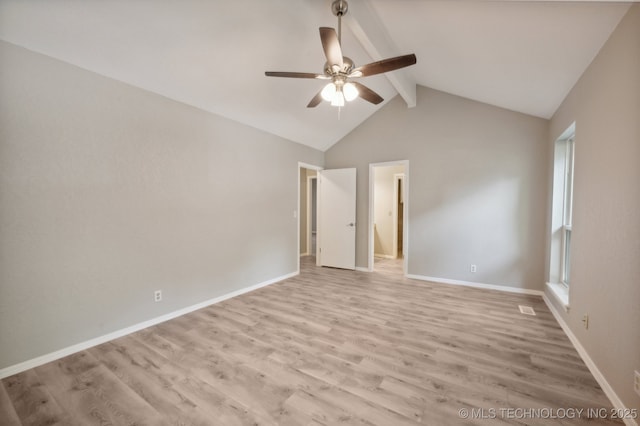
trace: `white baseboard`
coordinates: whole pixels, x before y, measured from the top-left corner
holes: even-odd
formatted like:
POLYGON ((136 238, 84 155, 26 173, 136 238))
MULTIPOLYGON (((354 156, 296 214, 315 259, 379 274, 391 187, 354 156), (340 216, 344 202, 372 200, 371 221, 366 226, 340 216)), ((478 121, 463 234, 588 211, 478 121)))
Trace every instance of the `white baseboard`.
POLYGON ((371 270, 367 267, 360 267, 356 266, 355 269, 356 271, 363 272, 371 272, 371 270))
MULTIPOLYGON (((602 373, 598 368, 578 339, 569 327, 557 310, 546 294, 544 294, 543 299, 551 312, 577 351, 600 386, 615 408, 626 412, 626 408, 606 379, 602 373)), ((639 426, 635 419, 628 418, 623 420, 627 426, 639 426)))
POLYGON ((433 277, 411 274, 406 274, 407 278, 437 283, 446 284, 465 286, 484 289, 495 290, 513 293, 543 296, 544 292, 540 290, 523 289, 521 288, 473 282, 433 277))
POLYGON ((298 272, 294 272, 259 283, 249 287, 244 288, 168 313, 163 315, 92 339, 25 361, 15 365, 0 369, 0 379, 34 368, 67 356, 90 348, 98 345, 152 326, 226 300, 258 289, 284 280, 292 277, 298 275, 298 272))

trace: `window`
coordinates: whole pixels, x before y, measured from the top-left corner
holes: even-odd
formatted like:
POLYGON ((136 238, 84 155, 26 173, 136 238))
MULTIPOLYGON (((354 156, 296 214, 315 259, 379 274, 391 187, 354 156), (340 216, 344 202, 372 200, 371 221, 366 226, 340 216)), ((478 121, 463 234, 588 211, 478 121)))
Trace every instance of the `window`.
POLYGON ((549 275, 547 285, 553 294, 563 306, 565 310, 569 310, 569 288, 571 281, 571 266, 570 261, 571 257, 573 201, 574 170, 575 132, 575 123, 568 127, 556 141, 554 147, 552 202, 550 241, 549 275))
POLYGON ((572 208, 573 188, 574 151, 574 142, 575 138, 573 134, 570 138, 565 141, 565 162, 564 185, 563 210, 562 243, 562 257, 561 261, 562 269, 562 284, 568 287, 570 282, 570 277, 571 267, 570 263, 571 241, 572 208))

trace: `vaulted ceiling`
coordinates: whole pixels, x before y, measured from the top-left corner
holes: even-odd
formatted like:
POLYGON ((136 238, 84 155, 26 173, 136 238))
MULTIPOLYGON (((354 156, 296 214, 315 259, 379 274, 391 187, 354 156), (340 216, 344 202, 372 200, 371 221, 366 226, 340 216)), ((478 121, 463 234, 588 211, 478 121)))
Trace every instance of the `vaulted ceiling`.
POLYGON ((390 99, 400 93, 410 107, 414 105, 416 84, 543 118, 550 118, 575 82, 590 63, 627 10, 631 3, 586 1, 349 0, 349 10, 343 21, 342 50, 358 65, 401 54, 416 53, 418 64, 384 75, 371 76, 359 80, 386 98, 382 104, 376 106, 357 98, 339 110, 324 102, 314 109, 305 106, 326 82, 317 80, 266 78, 264 71, 295 71, 321 73, 325 60, 317 28, 322 26, 337 27, 337 19, 330 11, 331 0, 173 0, 0 0, 0 39, 61 60, 77 66, 324 151, 381 108, 390 99))

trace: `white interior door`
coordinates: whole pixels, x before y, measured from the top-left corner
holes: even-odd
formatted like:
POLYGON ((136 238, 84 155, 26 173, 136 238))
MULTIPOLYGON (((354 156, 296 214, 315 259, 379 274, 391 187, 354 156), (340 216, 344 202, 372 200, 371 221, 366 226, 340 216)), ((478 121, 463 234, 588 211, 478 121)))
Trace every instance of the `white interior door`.
POLYGON ((347 269, 355 269, 356 207, 356 168, 324 170, 319 172, 318 189, 318 223, 319 265, 347 269))

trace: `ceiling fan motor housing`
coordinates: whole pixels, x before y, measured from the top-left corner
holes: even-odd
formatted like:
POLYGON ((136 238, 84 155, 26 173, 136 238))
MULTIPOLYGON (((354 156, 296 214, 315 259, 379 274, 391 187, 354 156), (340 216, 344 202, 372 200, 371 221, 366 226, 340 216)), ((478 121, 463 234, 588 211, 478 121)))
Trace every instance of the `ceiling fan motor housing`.
POLYGON ((334 77, 337 74, 344 74, 345 77, 349 75, 353 70, 355 66, 353 60, 348 57, 343 56, 343 67, 340 69, 335 69, 338 67, 335 65, 331 65, 327 62, 325 62, 324 67, 324 73, 328 76, 334 77))

